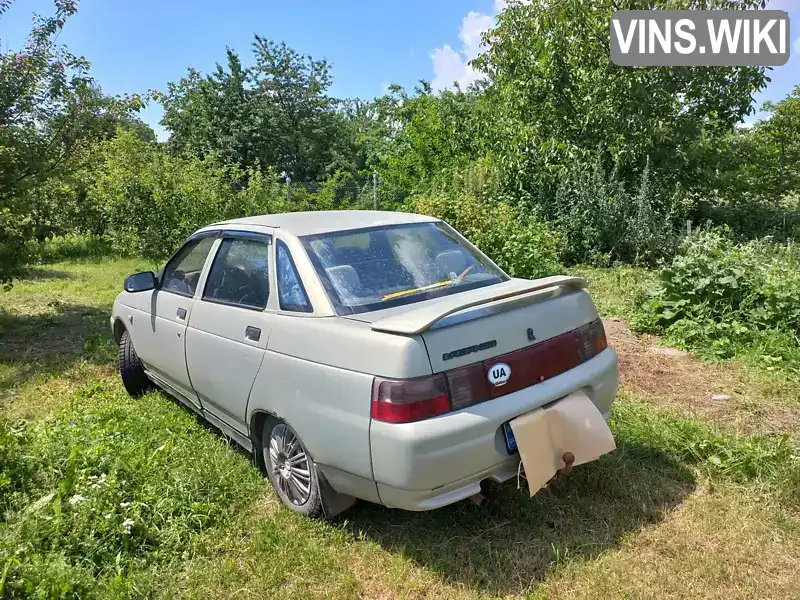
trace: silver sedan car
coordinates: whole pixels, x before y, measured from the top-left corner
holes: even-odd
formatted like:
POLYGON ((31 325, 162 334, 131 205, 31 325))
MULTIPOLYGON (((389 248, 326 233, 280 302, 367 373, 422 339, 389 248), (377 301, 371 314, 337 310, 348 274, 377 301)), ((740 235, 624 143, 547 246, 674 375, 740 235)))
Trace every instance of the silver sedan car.
POLYGON ((331 516, 350 506, 356 498, 408 510, 431 510, 478 494, 483 480, 503 481, 517 475, 520 458, 509 421, 581 390, 606 418, 618 388, 618 363, 582 279, 560 275, 532 281, 510 277, 454 229, 436 218, 414 214, 372 211, 331 211, 257 216, 212 224, 190 236, 159 272, 130 274, 113 306, 111 323, 119 348, 119 370, 125 389, 134 396, 155 385, 171 394, 254 454, 284 505, 302 514, 331 516))

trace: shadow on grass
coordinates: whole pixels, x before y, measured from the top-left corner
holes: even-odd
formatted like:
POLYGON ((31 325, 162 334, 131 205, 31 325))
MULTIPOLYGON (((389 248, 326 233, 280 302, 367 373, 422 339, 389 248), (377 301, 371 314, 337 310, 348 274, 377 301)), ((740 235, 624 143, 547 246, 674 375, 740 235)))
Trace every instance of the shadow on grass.
POLYGON ((74 278, 71 274, 64 271, 53 269, 36 267, 29 270, 25 275, 24 279, 33 281, 42 280, 49 280, 53 279, 60 280, 68 280, 74 278))
POLYGON ((0 309, 0 392, 15 387, 36 376, 55 376, 65 371, 78 360, 86 360, 102 365, 114 359, 111 349, 113 343, 108 323, 109 309, 53 301, 49 305, 50 312, 29 315, 9 313, 0 309))
POLYGON ((573 475, 529 497, 527 489, 517 490, 514 480, 495 487, 488 504, 480 507, 466 501, 434 511, 419 513, 408 512, 362 503, 343 516, 360 535, 376 541, 387 550, 408 556, 422 566, 440 573, 445 581, 491 594, 519 594, 545 579, 546 574, 568 562, 594 559, 609 549, 618 547, 625 536, 660 521, 694 489, 693 475, 674 460, 654 448, 618 441, 618 449, 595 463, 578 467, 573 475))

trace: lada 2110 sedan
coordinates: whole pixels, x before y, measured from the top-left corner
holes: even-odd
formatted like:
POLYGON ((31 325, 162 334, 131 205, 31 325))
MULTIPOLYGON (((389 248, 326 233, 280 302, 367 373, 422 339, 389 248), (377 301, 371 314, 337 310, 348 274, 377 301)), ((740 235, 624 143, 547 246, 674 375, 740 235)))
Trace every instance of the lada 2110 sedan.
POLYGON ((349 506, 356 498, 409 510, 431 510, 478 494, 483 480, 503 481, 517 475, 520 457, 510 421, 580 391, 604 417, 608 416, 618 385, 618 361, 581 278, 559 276, 535 280, 512 278, 445 222, 428 216, 376 211, 332 211, 258 216, 211 224, 192 235, 159 271, 130 275, 114 304, 111 322, 119 348, 119 371, 126 390, 133 395, 143 394, 153 383, 180 400, 255 455, 285 506, 308 515, 332 515, 349 506))

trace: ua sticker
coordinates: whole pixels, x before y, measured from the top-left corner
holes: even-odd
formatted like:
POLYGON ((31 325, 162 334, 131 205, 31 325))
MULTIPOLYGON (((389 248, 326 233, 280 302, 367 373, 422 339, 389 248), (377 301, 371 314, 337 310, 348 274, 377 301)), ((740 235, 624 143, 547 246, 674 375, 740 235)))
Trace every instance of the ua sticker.
POLYGON ((488 379, 490 383, 497 387, 504 385, 510 379, 510 368, 508 364, 502 363, 498 363, 489 368, 488 379))

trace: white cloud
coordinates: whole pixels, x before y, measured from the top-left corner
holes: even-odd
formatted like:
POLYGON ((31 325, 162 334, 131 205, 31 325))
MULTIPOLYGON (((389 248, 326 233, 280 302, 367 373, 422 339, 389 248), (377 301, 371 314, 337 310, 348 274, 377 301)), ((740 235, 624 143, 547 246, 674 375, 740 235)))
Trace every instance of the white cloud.
POLYGON ((793 45, 794 47, 794 51, 796 55, 800 55, 800 37, 796 38, 793 45))
POLYGON ((467 63, 475 58, 486 49, 481 39, 483 34, 494 26, 496 15, 506 7, 506 0, 494 0, 494 13, 490 15, 471 10, 463 19, 459 31, 459 38, 463 44, 458 51, 448 44, 434 50, 431 55, 434 77, 432 83, 433 89, 438 91, 453 86, 455 81, 463 88, 467 86, 480 78, 480 74, 467 63))
POLYGON ((463 21, 460 29, 459 36, 464 45, 463 52, 468 60, 472 60, 478 56, 484 49, 484 45, 481 38, 484 33, 491 28, 494 22, 494 17, 473 11, 470 11, 463 21))

